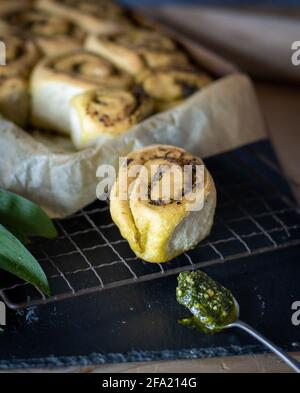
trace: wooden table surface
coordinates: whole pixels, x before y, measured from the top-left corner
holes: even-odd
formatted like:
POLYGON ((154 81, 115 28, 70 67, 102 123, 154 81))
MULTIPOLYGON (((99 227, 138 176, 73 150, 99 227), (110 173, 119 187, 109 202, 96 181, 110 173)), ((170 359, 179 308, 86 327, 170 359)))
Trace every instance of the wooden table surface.
MULTIPOLYGON (((300 40, 299 27, 297 38, 295 21, 299 22, 300 12, 284 10, 282 19, 278 15, 266 23, 261 18, 261 12, 257 12, 257 24, 255 20, 255 11, 251 10, 250 14, 245 11, 225 11, 223 19, 221 10, 216 11, 208 8, 204 12, 200 7, 191 9, 169 6, 159 10, 164 17, 173 23, 177 21, 181 27, 188 26, 190 32, 194 39, 207 43, 208 37, 214 38, 210 43, 211 47, 217 50, 223 47, 228 59, 240 63, 241 57, 244 68, 260 78, 255 84, 262 110, 268 124, 270 136, 282 165, 296 196, 300 203, 300 129, 300 92, 299 85, 283 83, 283 79, 290 79, 300 80, 300 66, 292 68, 286 53, 290 53, 290 40, 300 40), (262 80, 261 77, 271 75, 273 79, 277 77, 280 84, 262 80), (245 57, 245 42, 247 46, 247 56, 245 57)), ((290 371, 282 362, 272 355, 255 355, 212 359, 138 363, 134 363, 78 368, 69 368, 61 370, 53 370, 57 372, 97 372, 101 373, 114 372, 147 372, 151 373, 160 372, 219 372, 223 373, 238 372, 286 372, 290 371)), ((31 370, 37 373, 44 370, 31 370)), ((296 356, 300 361, 300 352, 296 356)))
MULTIPOLYGON (((165 361, 158 361, 131 363, 110 364, 95 366, 75 367, 48 369, 30 369, 26 372, 33 373, 105 373, 193 373, 294 373, 291 369, 283 363, 275 356, 271 354, 264 354, 262 355, 253 355, 203 359, 189 360, 165 361)), ((300 362, 300 352, 291 354, 300 362)), ((13 370, 8 373, 25 372, 22 370, 13 370)))

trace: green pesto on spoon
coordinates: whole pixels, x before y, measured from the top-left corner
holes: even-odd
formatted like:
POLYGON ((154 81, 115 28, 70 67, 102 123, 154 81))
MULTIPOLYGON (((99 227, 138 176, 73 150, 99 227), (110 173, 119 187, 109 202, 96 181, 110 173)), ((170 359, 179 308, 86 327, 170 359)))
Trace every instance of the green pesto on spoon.
POLYGON ((178 285, 176 289, 176 296, 179 303, 189 309, 192 315, 179 321, 182 325, 197 329, 201 332, 207 334, 214 334, 228 328, 239 328, 245 331, 262 343, 271 351, 278 356, 298 373, 300 373, 300 363, 295 360, 247 324, 239 320, 239 305, 231 292, 215 281, 203 272, 199 271, 185 272, 180 273, 178 277, 178 285))

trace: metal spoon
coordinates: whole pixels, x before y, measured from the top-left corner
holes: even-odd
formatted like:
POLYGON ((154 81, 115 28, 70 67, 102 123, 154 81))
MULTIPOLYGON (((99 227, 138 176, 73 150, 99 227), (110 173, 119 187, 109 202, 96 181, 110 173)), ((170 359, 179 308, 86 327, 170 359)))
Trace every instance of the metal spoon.
MULTIPOLYGON (((298 373, 300 373, 300 363, 291 357, 284 351, 262 335, 253 328, 244 322, 237 319, 236 321, 224 327, 225 328, 238 328, 246 332, 263 344, 289 366, 294 369, 298 373)), ((234 299, 236 304, 237 310, 237 315, 239 318, 239 312, 240 308, 238 303, 236 299, 234 299)))

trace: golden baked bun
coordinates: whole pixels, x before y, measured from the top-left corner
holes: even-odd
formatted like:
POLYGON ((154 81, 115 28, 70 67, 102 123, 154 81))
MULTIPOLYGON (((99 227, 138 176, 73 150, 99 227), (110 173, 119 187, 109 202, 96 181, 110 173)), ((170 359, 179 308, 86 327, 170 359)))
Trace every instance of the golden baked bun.
POLYGON ((92 90, 76 96, 71 101, 71 118, 72 140, 77 148, 84 148, 93 144, 102 144, 106 141, 122 134, 129 130, 129 129, 153 113, 153 103, 151 99, 144 94, 141 93, 140 89, 134 89, 128 91, 117 89, 103 89, 92 90))
POLYGON ((117 179, 111 191, 110 211, 113 220, 120 230, 123 237, 128 240, 130 246, 136 255, 146 261, 156 263, 165 262, 194 247, 209 234, 212 226, 216 203, 216 192, 213 180, 207 169, 203 165, 202 161, 178 147, 165 145, 153 145, 134 152, 128 156, 127 167, 121 166, 117 179), (141 165, 147 172, 140 170, 135 177, 130 177, 130 169, 134 165, 141 165), (180 180, 187 164, 191 170, 183 180, 187 187, 182 187, 180 180), (200 177, 196 169, 198 165, 203 169, 203 182, 199 181, 200 177), (119 187, 127 181, 127 193, 123 194, 119 187), (164 182, 169 179, 171 187, 166 190, 163 186, 164 182))
POLYGON ((117 69, 110 63, 95 54, 84 51, 77 51, 58 56, 47 58, 41 61, 34 69, 31 78, 32 116, 32 122, 35 126, 65 133, 70 134, 71 129, 70 122, 70 102, 73 97, 80 93, 100 87, 115 88, 126 88, 130 87, 132 83, 132 79, 130 75, 117 69))
POLYGON ((2 19, 9 27, 13 27, 20 30, 27 35, 34 39, 37 44, 44 54, 49 56, 56 55, 81 48, 85 35, 83 31, 76 25, 67 19, 42 11, 32 9, 32 10, 23 11, 11 13, 7 13, 2 19))
POLYGON ((57 0, 37 0, 36 5, 37 8, 47 11, 61 17, 64 17, 75 23, 87 32, 99 34, 113 34, 121 32, 127 28, 128 22, 122 7, 110 0, 63 0, 65 1, 57 0))
POLYGON ((90 35, 85 42, 86 49, 99 54, 119 67, 136 76, 147 68, 154 68, 176 64, 187 64, 188 60, 185 54, 179 50, 174 42, 169 38, 158 32, 149 30, 132 28, 124 33, 118 35, 107 37, 103 37, 94 35, 90 35))
POLYGON ((0 39, 5 45, 6 65, 0 66, 0 113, 10 120, 21 126, 26 125, 29 113, 29 91, 28 80, 30 72, 33 67, 38 60, 39 56, 39 52, 34 43, 30 40, 17 35, 1 35, 0 39))
POLYGON ((190 66, 184 67, 164 67, 145 71, 138 76, 137 80, 149 96, 155 100, 155 110, 158 112, 164 111, 172 108, 178 105, 193 94, 197 92, 212 82, 212 79, 204 72, 198 70, 190 66))

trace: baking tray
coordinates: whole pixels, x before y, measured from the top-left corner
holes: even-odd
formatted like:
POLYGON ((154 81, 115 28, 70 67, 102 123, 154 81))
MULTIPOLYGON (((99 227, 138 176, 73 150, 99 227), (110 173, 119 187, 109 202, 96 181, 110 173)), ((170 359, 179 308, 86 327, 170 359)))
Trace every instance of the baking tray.
POLYGON ((59 233, 57 240, 36 241, 28 247, 40 263, 49 280, 52 296, 48 298, 30 285, 7 273, 1 274, 0 285, 0 296, 10 308, 17 309, 83 295, 94 292, 172 275, 184 271, 228 262, 238 258, 271 251, 300 243, 300 218, 299 209, 289 192, 285 193, 278 189, 278 182, 271 178, 269 172, 264 173, 264 168, 269 168, 273 174, 280 178, 282 176, 274 155, 272 160, 266 158, 264 151, 259 153, 250 146, 246 146, 237 152, 231 152, 204 160, 215 181, 218 194, 218 201, 214 225, 210 236, 194 249, 164 264, 152 264, 144 262, 133 254, 127 242, 121 236, 118 229, 111 220, 108 203, 97 201, 68 218, 54 221, 59 233))

